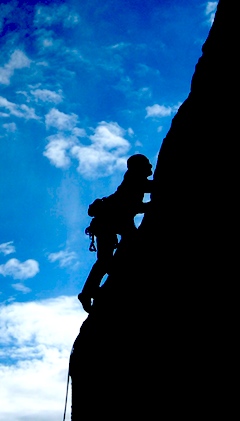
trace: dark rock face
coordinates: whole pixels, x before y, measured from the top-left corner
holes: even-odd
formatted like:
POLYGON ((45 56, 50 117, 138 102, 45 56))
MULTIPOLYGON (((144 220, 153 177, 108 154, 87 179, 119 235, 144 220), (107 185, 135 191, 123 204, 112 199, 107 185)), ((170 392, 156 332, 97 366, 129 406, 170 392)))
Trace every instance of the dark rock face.
POLYGON ((71 361, 72 399, 72 421, 92 420, 98 417, 106 420, 143 418, 151 420, 161 416, 165 419, 175 419, 181 415, 192 419, 220 414, 230 419, 229 394, 231 379, 229 373, 234 372, 236 331, 236 296, 238 278, 236 236, 239 211, 238 198, 238 158, 236 103, 233 99, 238 89, 237 54, 239 50, 237 28, 237 13, 231 1, 219 0, 215 20, 202 49, 202 54, 196 66, 189 95, 178 111, 160 150, 154 178, 154 190, 151 197, 152 205, 139 228, 137 241, 132 244, 121 244, 115 256, 114 268, 95 300, 91 313, 83 324, 74 345, 71 361))

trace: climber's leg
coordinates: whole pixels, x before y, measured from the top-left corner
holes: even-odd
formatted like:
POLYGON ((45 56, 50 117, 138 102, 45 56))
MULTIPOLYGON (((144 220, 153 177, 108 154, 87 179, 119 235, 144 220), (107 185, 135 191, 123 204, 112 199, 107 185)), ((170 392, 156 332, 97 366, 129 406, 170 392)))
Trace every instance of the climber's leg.
POLYGON ((85 311, 89 313, 91 306, 91 299, 95 297, 99 287, 102 279, 109 269, 110 263, 113 255, 115 242, 115 234, 113 237, 112 233, 108 233, 104 232, 104 235, 100 235, 97 238, 97 260, 94 264, 85 283, 81 293, 78 296, 78 298, 82 304, 85 311))

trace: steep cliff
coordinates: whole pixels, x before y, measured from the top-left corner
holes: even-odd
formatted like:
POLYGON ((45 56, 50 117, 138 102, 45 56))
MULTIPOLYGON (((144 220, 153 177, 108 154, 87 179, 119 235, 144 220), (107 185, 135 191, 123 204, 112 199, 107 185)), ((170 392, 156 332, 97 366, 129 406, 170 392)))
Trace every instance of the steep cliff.
POLYGON ((180 415, 193 419, 197 416, 216 416, 219 411, 229 417, 230 408, 226 401, 229 388, 228 370, 233 369, 236 325, 234 297, 236 297, 237 277, 236 229, 239 209, 237 194, 238 181, 237 172, 238 167, 237 122, 233 99, 237 90, 239 76, 237 72, 237 14, 232 2, 220 0, 214 22, 202 50, 202 55, 196 65, 189 95, 173 118, 171 127, 161 147, 154 177, 154 190, 151 196, 151 209, 147 212, 139 229, 137 241, 132 244, 122 244, 117 251, 113 270, 100 290, 90 314, 82 326, 75 342, 71 360, 72 400, 72 421, 92 420, 98 417, 105 419, 154 419, 162 416, 166 419, 175 419, 180 415))

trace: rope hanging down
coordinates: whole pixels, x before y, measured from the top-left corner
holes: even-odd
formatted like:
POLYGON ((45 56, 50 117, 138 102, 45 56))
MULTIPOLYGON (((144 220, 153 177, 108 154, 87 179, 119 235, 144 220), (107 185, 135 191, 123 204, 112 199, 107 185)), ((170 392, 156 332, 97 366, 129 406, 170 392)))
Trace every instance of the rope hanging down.
MULTIPOLYGON (((64 410, 63 421, 65 421, 66 417, 67 404, 68 392, 69 387, 70 371, 70 358, 69 359, 68 373, 67 380, 67 386, 66 390, 65 405, 64 410)), ((71 358, 71 356, 73 350, 73 346, 70 354, 70 356, 71 358)))

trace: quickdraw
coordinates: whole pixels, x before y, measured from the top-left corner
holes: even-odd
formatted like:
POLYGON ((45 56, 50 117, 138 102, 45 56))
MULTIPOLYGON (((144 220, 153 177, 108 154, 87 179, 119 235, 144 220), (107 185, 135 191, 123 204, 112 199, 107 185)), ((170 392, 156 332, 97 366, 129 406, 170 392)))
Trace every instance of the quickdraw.
POLYGON ((90 226, 85 229, 85 234, 88 235, 91 241, 90 243, 89 250, 92 252, 96 252, 97 250, 95 244, 95 240, 94 235, 90 228, 90 226))
MULTIPOLYGON (((94 217, 90 224, 85 230, 85 234, 88 235, 91 241, 90 243, 89 250, 92 252, 96 252, 97 250, 97 248, 95 244, 95 237, 98 237, 98 231, 99 233, 98 226, 99 221, 95 218, 94 217)), ((115 250, 118 246, 118 239, 117 234, 115 234, 115 239, 114 248, 115 250)))

